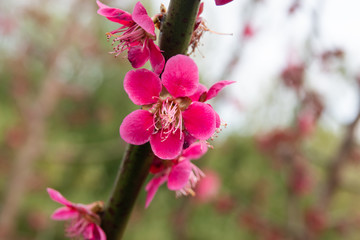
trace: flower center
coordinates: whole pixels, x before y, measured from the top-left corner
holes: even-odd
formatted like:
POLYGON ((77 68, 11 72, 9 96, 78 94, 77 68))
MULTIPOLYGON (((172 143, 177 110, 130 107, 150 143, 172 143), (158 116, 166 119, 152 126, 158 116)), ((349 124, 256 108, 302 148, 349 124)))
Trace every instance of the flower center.
POLYGON ((172 98, 168 97, 163 101, 161 102, 154 114, 154 122, 155 130, 156 132, 160 131, 162 141, 164 141, 168 138, 170 134, 174 134, 177 130, 180 130, 180 139, 182 136, 182 132, 183 126, 181 111, 178 103, 175 102, 172 98))
POLYGON ((113 49, 115 50, 111 53, 117 54, 114 56, 117 56, 122 52, 129 49, 134 46, 145 43, 145 39, 150 38, 146 31, 137 24, 135 24, 129 27, 127 26, 120 27, 120 28, 116 30, 106 34, 108 41, 111 37, 115 37, 112 43, 114 46, 115 42, 120 42, 113 49), (115 34, 120 33, 120 36, 115 34))

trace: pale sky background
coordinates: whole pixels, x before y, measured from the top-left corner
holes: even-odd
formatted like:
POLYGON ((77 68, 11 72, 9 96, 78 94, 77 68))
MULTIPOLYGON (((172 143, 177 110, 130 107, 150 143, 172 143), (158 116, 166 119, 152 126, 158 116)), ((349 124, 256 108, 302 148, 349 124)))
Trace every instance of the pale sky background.
MULTIPOLYGON (((347 71, 347 79, 339 74, 329 73, 324 73, 317 64, 310 65, 307 74, 306 84, 315 89, 324 97, 327 108, 321 122, 336 131, 338 127, 337 122, 344 124, 352 120, 358 107, 358 97, 353 77, 360 73, 360 13, 360 1, 348 0, 302 0, 300 9, 289 17, 288 10, 293 0, 263 0, 252 13, 251 21, 256 31, 255 37, 248 42, 244 49, 241 62, 228 80, 236 80, 236 84, 228 88, 227 93, 236 98, 244 105, 244 111, 234 111, 234 106, 229 106, 225 109, 221 105, 216 107, 228 124, 243 129, 248 122, 247 116, 264 104, 264 98, 273 87, 276 79, 286 65, 290 50, 293 49, 300 59, 305 55, 304 51, 307 38, 312 29, 312 20, 314 9, 320 9, 318 24, 319 35, 314 43, 315 51, 319 54, 325 50, 340 48, 345 51, 345 64, 347 71)), ((233 36, 227 36, 205 33, 200 50, 204 57, 197 53, 197 62, 203 77, 202 81, 211 83, 221 80, 219 75, 229 57, 238 42, 244 19, 250 11, 246 7, 250 1, 236 0, 224 6, 215 6, 214 0, 206 0, 203 16, 206 20, 209 28, 215 31, 225 33, 233 33, 233 36)), ((284 95, 280 108, 291 109, 294 104, 295 97, 290 93, 284 95)), ((278 124, 280 125, 288 123, 290 116, 278 116, 278 124)), ((153 1, 155 9, 161 2, 167 5, 169 1, 157 0, 153 1)))

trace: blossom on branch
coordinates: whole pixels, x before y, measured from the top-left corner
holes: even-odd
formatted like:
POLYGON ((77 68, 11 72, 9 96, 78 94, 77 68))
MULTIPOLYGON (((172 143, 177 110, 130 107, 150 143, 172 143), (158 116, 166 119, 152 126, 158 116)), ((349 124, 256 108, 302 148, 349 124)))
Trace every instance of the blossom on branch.
POLYGON ((122 25, 121 27, 107 34, 108 39, 114 36, 113 43, 114 44, 118 42, 114 49, 113 53, 117 56, 121 53, 127 50, 128 52, 128 58, 133 68, 141 68, 149 59, 153 70, 156 74, 160 74, 162 72, 165 62, 165 60, 158 46, 154 42, 156 39, 154 22, 152 20, 147 14, 146 10, 141 2, 137 2, 134 8, 132 15, 129 13, 120 9, 109 7, 98 0, 97 1, 99 8, 97 13, 105 17, 111 21, 116 22, 122 25))
MULTIPOLYGON (((141 110, 136 110, 128 115, 123 121, 120 127, 120 135, 126 142, 136 145, 142 145, 149 141, 154 154, 161 159, 174 159, 180 154, 183 148, 185 136, 189 135, 199 140, 206 140, 213 135, 220 124, 220 119, 218 115, 210 105, 197 100, 191 97, 197 92, 199 85, 199 80, 198 69, 194 61, 190 58, 184 55, 176 55, 168 60, 161 78, 152 72, 145 69, 133 70, 127 73, 124 80, 124 89, 135 104, 143 106, 141 110)), ((207 99, 214 97, 224 84, 220 84, 210 89, 207 93, 207 99)))
POLYGON ((151 202, 157 191, 160 185, 167 182, 167 186, 169 190, 176 191, 176 196, 185 195, 195 195, 193 189, 200 178, 204 176, 203 172, 197 167, 191 163, 191 160, 198 159, 204 155, 207 151, 208 147, 206 141, 201 141, 191 144, 187 149, 183 150, 182 154, 177 158, 170 161, 156 158, 150 170, 155 175, 150 181, 145 188, 147 192, 146 202, 145 207, 147 208, 151 202))
POLYGON ((51 218, 54 220, 70 220, 70 221, 66 228, 66 236, 70 238, 74 238, 82 236, 86 240, 106 240, 106 236, 104 232, 100 226, 100 216, 97 214, 103 210, 103 206, 102 202, 97 202, 90 204, 86 205, 73 203, 69 201, 65 198, 57 191, 47 187, 47 191, 51 199, 65 206, 60 208, 59 208, 52 214, 51 218))

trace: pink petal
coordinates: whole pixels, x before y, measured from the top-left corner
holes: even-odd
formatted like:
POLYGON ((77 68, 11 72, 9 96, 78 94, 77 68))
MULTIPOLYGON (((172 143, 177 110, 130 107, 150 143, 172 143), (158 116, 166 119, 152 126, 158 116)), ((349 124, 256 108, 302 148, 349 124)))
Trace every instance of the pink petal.
POLYGON ((126 26, 133 24, 132 17, 130 16, 132 15, 127 12, 120 9, 114 8, 112 8, 102 3, 98 0, 97 1, 97 5, 98 3, 99 8, 97 12, 100 15, 104 16, 111 21, 119 23, 126 26))
POLYGON ((180 137, 180 130, 177 130, 174 134, 170 133, 166 139, 162 138, 161 135, 160 130, 158 133, 151 135, 150 142, 153 151, 156 156, 162 159, 173 159, 177 157, 181 152, 183 145, 184 141, 184 137, 182 133, 181 138, 180 137))
POLYGON ((136 70, 132 70, 128 72, 125 76, 124 81, 124 88, 129 97, 135 104, 140 105, 145 105, 157 102, 162 88, 160 80, 158 76, 154 73, 146 69, 140 69, 136 70))
POLYGON ((221 120, 220 117, 216 111, 213 112, 215 112, 216 122, 216 128, 219 128, 221 124, 221 120))
POLYGON ((165 59, 161 52, 159 48, 154 42, 153 40, 149 39, 148 42, 148 47, 150 51, 150 62, 154 72, 157 74, 160 74, 163 70, 165 63, 165 59))
POLYGON ((188 149, 183 150, 182 157, 183 157, 190 160, 194 159, 198 159, 204 155, 207 151, 208 148, 206 143, 205 141, 202 141, 194 143, 192 145, 187 148, 188 149))
POLYGON ((73 207, 74 205, 73 203, 69 201, 64 197, 61 194, 61 193, 51 188, 47 188, 47 191, 49 195, 52 200, 57 202, 66 206, 73 207))
POLYGON ((80 213, 76 210, 68 207, 62 207, 55 210, 51 217, 54 220, 64 220, 76 218, 79 214, 80 213))
POLYGON ((187 183, 188 182, 191 171, 191 165, 189 161, 188 160, 184 160, 173 166, 169 174, 168 179, 168 183, 167 185, 169 190, 173 190, 174 191, 182 189, 187 183))
POLYGON ((197 65, 195 63, 190 57, 183 55, 177 55, 170 58, 166 63, 164 71, 162 75, 162 80, 163 84, 169 92, 171 94, 175 97, 191 96, 197 90, 199 82, 199 77, 197 65))
POLYGON ((125 117, 120 127, 120 135, 125 142, 136 145, 140 145, 145 143, 149 141, 151 135, 152 135, 154 127, 153 124, 153 115, 149 112, 145 110, 136 110, 125 117))
POLYGON ((101 227, 95 224, 94 225, 93 233, 94 237, 93 240, 106 240, 107 238, 106 239, 106 234, 104 232, 101 227))
POLYGON ((131 64, 133 68, 139 68, 143 66, 148 60, 150 55, 150 52, 148 48, 141 45, 137 45, 130 48, 128 52, 128 59, 131 64))
POLYGON ((216 127, 216 120, 215 111, 207 104, 199 102, 193 102, 183 113, 184 126, 188 132, 196 138, 201 140, 205 140, 209 138, 214 134, 216 127))
POLYGON ((82 233, 84 239, 89 240, 93 240, 95 239, 94 234, 94 230, 95 224, 93 223, 89 223, 85 228, 82 233))
POLYGON ((138 2, 137 2, 134 8, 132 15, 132 19, 141 27, 147 32, 151 34, 153 36, 155 36, 155 27, 153 22, 151 18, 149 17, 145 8, 141 3, 140 1, 138 2))
POLYGON ((205 101, 206 96, 205 98, 204 96, 204 99, 200 99, 203 97, 200 96, 207 94, 205 93, 209 90, 202 84, 198 84, 198 86, 196 92, 192 95, 188 97, 193 101, 199 101, 201 102, 205 101))
POLYGON ((224 5, 234 0, 215 0, 215 4, 219 6, 220 5, 224 5))
POLYGON ((210 88, 207 94, 206 100, 205 101, 209 100, 215 97, 224 87, 233 83, 235 83, 235 81, 232 81, 224 80, 216 83, 210 88))
POLYGON ((157 191, 160 185, 162 185, 167 179, 167 175, 163 174, 165 175, 158 176, 160 177, 155 177, 149 181, 150 182, 146 185, 145 189, 147 192, 145 207, 146 208, 149 206, 157 191))

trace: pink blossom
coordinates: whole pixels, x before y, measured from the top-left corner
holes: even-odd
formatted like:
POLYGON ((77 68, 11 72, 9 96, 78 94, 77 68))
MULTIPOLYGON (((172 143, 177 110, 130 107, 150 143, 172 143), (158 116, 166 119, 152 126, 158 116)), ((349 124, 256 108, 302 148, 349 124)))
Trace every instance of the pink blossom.
POLYGON ((165 60, 158 46, 153 42, 156 38, 154 24, 152 20, 147 14, 146 10, 141 2, 137 2, 134 8, 132 15, 129 13, 120 9, 109 7, 97 0, 97 3, 100 9, 96 12, 105 17, 111 21, 116 22, 122 25, 121 27, 107 34, 108 38, 114 37, 113 43, 118 42, 114 49, 113 53, 117 56, 128 49, 128 59, 133 67, 136 68, 142 67, 149 59, 153 69, 156 74, 160 74, 162 72, 165 62, 165 60))
POLYGON ((219 6, 220 5, 224 5, 228 3, 234 1, 232 0, 215 0, 215 4, 219 6))
POLYGON ((51 218, 54 220, 70 220, 69 224, 66 228, 66 233, 67 237, 72 238, 83 236, 84 239, 89 240, 106 240, 106 236, 100 226, 100 218, 98 212, 102 211, 102 202, 97 202, 86 205, 80 204, 76 204, 69 201, 65 198, 57 191, 51 188, 47 188, 48 193, 51 199, 65 206, 64 207, 59 208, 52 214, 51 218))
MULTIPOLYGON (((140 145, 150 141, 151 146, 153 151, 156 156, 162 159, 174 159, 180 154, 184 144, 185 136, 190 135, 195 139, 206 140, 212 136, 220 122, 220 118, 210 105, 190 97, 195 94, 199 87, 199 79, 197 66, 191 58, 183 55, 176 55, 168 60, 161 78, 152 72, 145 69, 133 70, 127 73, 124 80, 124 88, 130 98, 135 104, 144 106, 140 109, 130 113, 123 121, 120 127, 120 135, 126 142, 136 145, 140 145)), ((206 93, 207 99, 214 97, 223 86, 230 83, 224 81, 216 84, 206 93)))
MULTIPOLYGON (((191 101, 205 102, 217 96, 217 95, 224 87, 233 83, 235 83, 235 81, 224 80, 216 83, 212 86, 211 86, 209 90, 204 86, 205 85, 199 84, 197 89, 194 94, 190 96, 191 101)), ((216 120, 216 129, 220 128, 221 123, 219 115, 215 112, 216 120)))
POLYGON ((200 180, 196 188, 196 194, 197 192, 196 198, 198 201, 203 203, 208 202, 214 199, 218 194, 220 187, 220 179, 217 173, 213 171, 209 170, 205 170, 207 171, 204 171, 206 176, 200 180))
POLYGON ((160 185, 166 182, 169 190, 176 191, 177 196, 190 194, 194 196, 195 194, 192 188, 194 188, 200 177, 204 176, 203 172, 200 169, 190 162, 190 160, 197 159, 204 155, 207 151, 207 145, 205 141, 201 141, 192 144, 189 148, 185 149, 179 157, 170 161, 156 158, 150 171, 156 175, 152 178, 145 188, 147 192, 146 202, 145 207, 147 208, 151 202, 157 191, 160 185))

